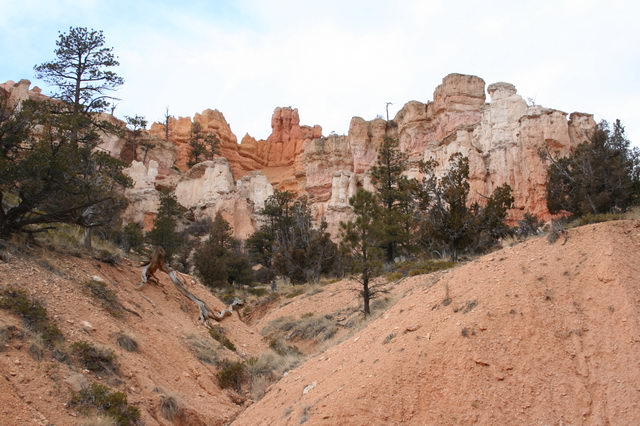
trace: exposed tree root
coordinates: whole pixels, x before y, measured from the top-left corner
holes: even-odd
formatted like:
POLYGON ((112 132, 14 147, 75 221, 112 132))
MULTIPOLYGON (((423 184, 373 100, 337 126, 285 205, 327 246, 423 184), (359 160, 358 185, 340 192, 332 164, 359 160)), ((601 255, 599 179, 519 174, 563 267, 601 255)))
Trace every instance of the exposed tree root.
POLYGON ((243 306, 242 300, 235 298, 227 308, 221 311, 214 311, 209 308, 204 301, 199 298, 189 291, 176 272, 168 267, 165 262, 165 250, 157 247, 154 251, 150 260, 144 267, 141 274, 142 283, 137 287, 140 289, 148 282, 152 280, 158 282, 154 274, 158 270, 165 272, 170 278, 172 282, 181 293, 192 301, 198 306, 199 312, 199 316, 198 320, 209 326, 208 320, 212 319, 218 322, 222 321, 226 316, 231 316, 236 306, 243 306))

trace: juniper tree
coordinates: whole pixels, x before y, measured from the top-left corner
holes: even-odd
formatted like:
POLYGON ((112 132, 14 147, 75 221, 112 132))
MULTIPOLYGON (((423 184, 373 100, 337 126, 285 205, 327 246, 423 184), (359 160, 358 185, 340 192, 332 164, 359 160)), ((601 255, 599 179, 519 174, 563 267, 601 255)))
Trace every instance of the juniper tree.
POLYGON ((221 287, 227 283, 228 271, 228 265, 232 252, 233 242, 232 229, 229 223, 218 213, 217 213, 211 227, 207 241, 194 253, 194 265, 199 276, 202 280, 204 284, 210 287, 221 287))
POLYGON ((286 191, 277 191, 266 200, 264 208, 260 212, 264 222, 260 228, 247 239, 247 246, 252 257, 255 261, 270 269, 272 273, 276 273, 289 278, 293 283, 313 282, 318 280, 323 273, 328 273, 332 268, 337 256, 335 245, 326 231, 327 225, 322 221, 319 227, 314 225, 311 209, 305 197, 296 199, 293 193, 286 191))
POLYGON ((84 137, 82 141, 72 139, 77 122, 63 111, 65 106, 58 103, 25 101, 19 106, 9 105, 7 96, 0 93, 0 238, 5 238, 16 232, 38 232, 51 227, 46 224, 65 223, 79 224, 89 229, 109 223, 117 214, 117 210, 125 205, 120 188, 131 185, 131 180, 123 174, 123 163, 107 154, 95 149, 91 139, 84 137))
POLYGON ((471 203, 469 199, 470 186, 468 181, 469 177, 469 159, 460 153, 454 153, 449 160, 449 171, 439 179, 436 175, 437 161, 431 160, 421 163, 423 178, 415 193, 418 201, 418 234, 422 247, 441 255, 448 254, 455 262, 463 251, 481 251, 493 245, 496 240, 506 235, 510 231, 505 223, 507 212, 513 203, 511 188, 506 184, 497 188, 492 195, 487 197, 483 207, 477 202, 471 203))
POLYGON ((618 119, 611 128, 604 120, 596 127, 590 141, 579 145, 572 154, 562 158, 555 158, 551 152, 541 152, 542 157, 550 161, 547 177, 547 205, 551 213, 569 212, 575 215, 595 214, 616 211, 622 211, 638 201, 640 196, 640 151, 636 148, 631 148, 630 141, 626 138, 624 128, 618 119))

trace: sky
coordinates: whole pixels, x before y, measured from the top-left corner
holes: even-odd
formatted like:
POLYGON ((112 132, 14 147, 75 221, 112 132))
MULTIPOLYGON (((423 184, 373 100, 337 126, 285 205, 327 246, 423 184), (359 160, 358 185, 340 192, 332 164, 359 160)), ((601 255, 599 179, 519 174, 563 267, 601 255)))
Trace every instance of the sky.
POLYGON ((28 79, 48 93, 52 90, 35 78, 33 66, 52 59, 58 32, 75 25, 104 30, 107 46, 112 46, 121 64, 117 71, 126 81, 117 93, 119 99, 116 116, 143 115, 150 121, 160 121, 167 106, 172 115, 189 116, 208 108, 221 110, 239 140, 246 132, 260 140, 269 136, 271 114, 276 106, 298 107, 302 124, 321 125, 325 135, 331 132, 346 133, 352 116, 371 119, 384 114, 386 101, 394 103, 388 108, 392 117, 408 100, 430 101, 435 88, 448 73, 474 74, 489 83, 504 81, 515 84, 520 95, 548 108, 593 113, 596 119, 621 119, 633 144, 640 147, 640 32, 636 26, 640 13, 640 2, 611 0, 464 1, 444 0, 241 0, 233 1, 211 0, 0 0, 0 81, 28 79))

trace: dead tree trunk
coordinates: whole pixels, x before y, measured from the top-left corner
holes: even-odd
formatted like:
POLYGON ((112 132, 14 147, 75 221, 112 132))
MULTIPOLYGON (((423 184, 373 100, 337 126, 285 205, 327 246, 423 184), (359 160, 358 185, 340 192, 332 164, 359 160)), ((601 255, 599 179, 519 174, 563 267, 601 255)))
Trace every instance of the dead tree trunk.
POLYGON ((138 289, 140 289, 150 280, 158 281, 154 274, 158 269, 166 273, 170 278, 172 282, 181 293, 196 304, 199 310, 199 320, 209 326, 208 320, 212 319, 218 322, 222 321, 226 316, 231 316, 235 307, 244 305, 242 300, 235 298, 227 308, 221 311, 214 311, 209 308, 206 303, 188 290, 185 285, 176 272, 168 267, 165 262, 165 252, 163 248, 159 247, 154 250, 150 262, 144 266, 141 275, 142 281, 138 289))

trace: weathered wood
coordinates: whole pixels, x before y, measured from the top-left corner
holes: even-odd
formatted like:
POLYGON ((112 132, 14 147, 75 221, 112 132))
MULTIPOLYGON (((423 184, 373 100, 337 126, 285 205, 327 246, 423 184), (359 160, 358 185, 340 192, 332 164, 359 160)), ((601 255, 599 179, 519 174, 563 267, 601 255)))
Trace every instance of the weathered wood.
POLYGON ((175 287, 186 297, 192 301, 198 306, 199 312, 199 316, 198 320, 209 326, 208 320, 212 319, 218 322, 222 321, 226 317, 231 316, 236 306, 243 306, 242 300, 235 298, 227 308, 221 311, 214 311, 209 308, 205 302, 189 291, 184 283, 175 270, 168 267, 165 262, 165 251, 160 247, 155 249, 148 264, 145 265, 141 273, 141 284, 137 287, 141 290, 144 285, 151 280, 158 281, 154 274, 159 270, 166 273, 170 278, 175 287))

